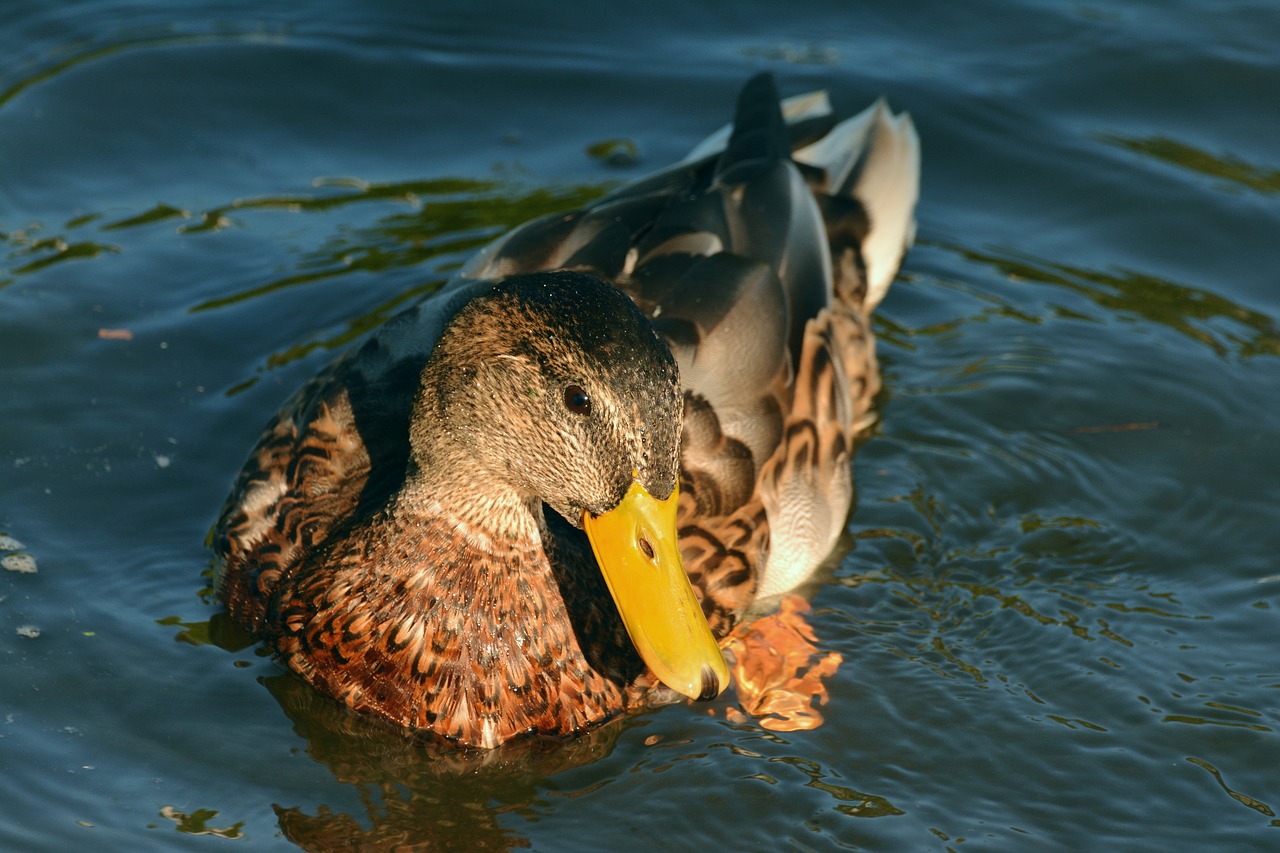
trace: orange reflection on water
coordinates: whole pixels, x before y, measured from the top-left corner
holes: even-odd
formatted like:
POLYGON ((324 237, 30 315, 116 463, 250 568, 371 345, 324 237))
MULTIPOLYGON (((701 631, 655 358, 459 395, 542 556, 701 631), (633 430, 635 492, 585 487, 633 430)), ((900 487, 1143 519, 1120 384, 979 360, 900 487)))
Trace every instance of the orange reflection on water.
MULTIPOLYGON (((741 627, 723 641, 723 646, 734 654, 733 673, 742 710, 759 720, 760 726, 775 731, 794 731, 814 729, 824 722, 817 706, 827 703, 828 692, 823 680, 834 675, 844 658, 833 651, 820 656, 813 630, 804 617, 811 609, 807 601, 795 594, 782 598, 780 611, 741 627)), ((731 708, 726 712, 733 723, 746 720, 738 709, 731 708)))

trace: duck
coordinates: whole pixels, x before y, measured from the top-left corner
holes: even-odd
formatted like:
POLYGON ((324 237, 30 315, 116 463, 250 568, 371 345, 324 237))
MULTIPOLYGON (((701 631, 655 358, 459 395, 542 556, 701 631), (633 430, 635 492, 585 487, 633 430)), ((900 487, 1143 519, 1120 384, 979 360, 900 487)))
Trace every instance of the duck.
POLYGON ((213 526, 215 587, 229 614, 304 682, 350 709, 464 747, 487 749, 529 735, 570 736, 637 708, 680 699, 710 700, 731 682, 721 643, 754 607, 805 583, 833 548, 851 510, 854 440, 870 425, 880 382, 870 315, 890 286, 914 237, 920 144, 911 118, 879 101, 850 119, 838 120, 824 91, 782 99, 771 73, 753 76, 741 90, 732 119, 676 163, 577 209, 536 219, 497 239, 462 266, 438 292, 387 322, 297 390, 266 425, 213 526))

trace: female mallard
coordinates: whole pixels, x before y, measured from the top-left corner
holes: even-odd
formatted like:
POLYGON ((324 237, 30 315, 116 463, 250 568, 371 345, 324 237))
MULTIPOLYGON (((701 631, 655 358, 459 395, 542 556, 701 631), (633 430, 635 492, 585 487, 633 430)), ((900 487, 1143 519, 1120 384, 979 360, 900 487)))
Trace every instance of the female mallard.
POLYGON ((302 388, 271 422, 243 470, 215 528, 219 588, 231 614, 312 685, 357 709, 468 744, 492 747, 524 732, 569 733, 659 697, 664 686, 694 698, 715 697, 729 682, 718 642, 757 598, 784 592, 805 580, 834 544, 851 504, 851 450, 879 385, 869 321, 913 236, 919 147, 908 116, 893 116, 881 103, 838 125, 822 93, 780 102, 771 77, 760 74, 741 93, 734 124, 707 140, 682 162, 581 210, 532 221, 481 252, 437 296, 393 320, 302 388))

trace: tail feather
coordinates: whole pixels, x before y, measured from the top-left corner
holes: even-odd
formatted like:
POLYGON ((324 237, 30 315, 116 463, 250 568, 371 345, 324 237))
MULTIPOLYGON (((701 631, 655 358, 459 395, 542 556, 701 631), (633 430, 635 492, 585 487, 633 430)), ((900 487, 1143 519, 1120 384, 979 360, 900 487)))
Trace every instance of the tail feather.
MULTIPOLYGON (((782 99, 781 115, 792 140, 808 136, 804 129, 812 125, 818 137, 813 141, 802 140, 792 156, 812 184, 822 210, 844 220, 838 223, 828 219, 828 231, 841 231, 857 239, 857 245, 841 246, 833 239, 833 264, 838 279, 845 269, 848 282, 837 281, 837 290, 854 296, 854 307, 869 313, 884 297, 916 232, 914 209, 918 199, 920 176, 920 143, 909 113, 894 114, 883 99, 856 115, 829 128, 822 122, 835 120, 827 92, 816 91, 782 99)), ((682 162, 693 163, 737 147, 721 163, 746 163, 747 138, 734 139, 734 124, 727 124, 698 144, 682 162)), ((779 140, 775 121, 742 121, 744 102, 766 106, 774 89, 767 73, 752 79, 740 100, 738 125, 769 129, 750 144, 762 150, 779 140)))
MULTIPOLYGON (((781 103, 783 118, 788 126, 792 127, 811 120, 832 116, 832 109, 828 95, 825 91, 820 90, 783 99, 781 103)), ((734 122, 723 126, 696 145, 681 162, 686 164, 696 162, 718 154, 726 148, 734 129, 734 122)))
POLYGON ((745 172, 766 168, 791 156, 791 147, 787 126, 780 109, 778 92, 772 75, 765 72, 752 77, 742 90, 737 103, 732 132, 725 148, 717 162, 715 180, 719 183, 730 184, 746 180, 745 172))
POLYGON ((909 113, 893 114, 882 98, 864 111, 838 125, 822 139, 795 152, 794 159, 825 174, 825 185, 815 189, 835 198, 854 198, 865 211, 869 228, 861 242, 861 255, 866 287, 862 310, 870 312, 884 297, 915 234, 914 210, 918 198, 920 175, 919 139, 909 113))

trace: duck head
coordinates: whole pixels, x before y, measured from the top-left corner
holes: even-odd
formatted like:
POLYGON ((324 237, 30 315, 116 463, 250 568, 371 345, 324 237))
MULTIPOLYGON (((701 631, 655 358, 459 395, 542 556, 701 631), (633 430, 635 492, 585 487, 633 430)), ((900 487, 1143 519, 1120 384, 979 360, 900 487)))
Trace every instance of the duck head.
POLYGON ((677 366, 667 346, 632 301, 614 286, 582 273, 560 271, 507 278, 467 301, 447 323, 424 371, 409 440, 418 469, 439 463, 439 447, 450 446, 463 457, 451 460, 455 476, 472 477, 482 507, 518 506, 536 515, 546 504, 573 525, 584 530, 625 627, 641 658, 665 685, 691 698, 712 699, 728 685, 728 670, 684 570, 677 538, 679 451, 683 405, 677 366))

